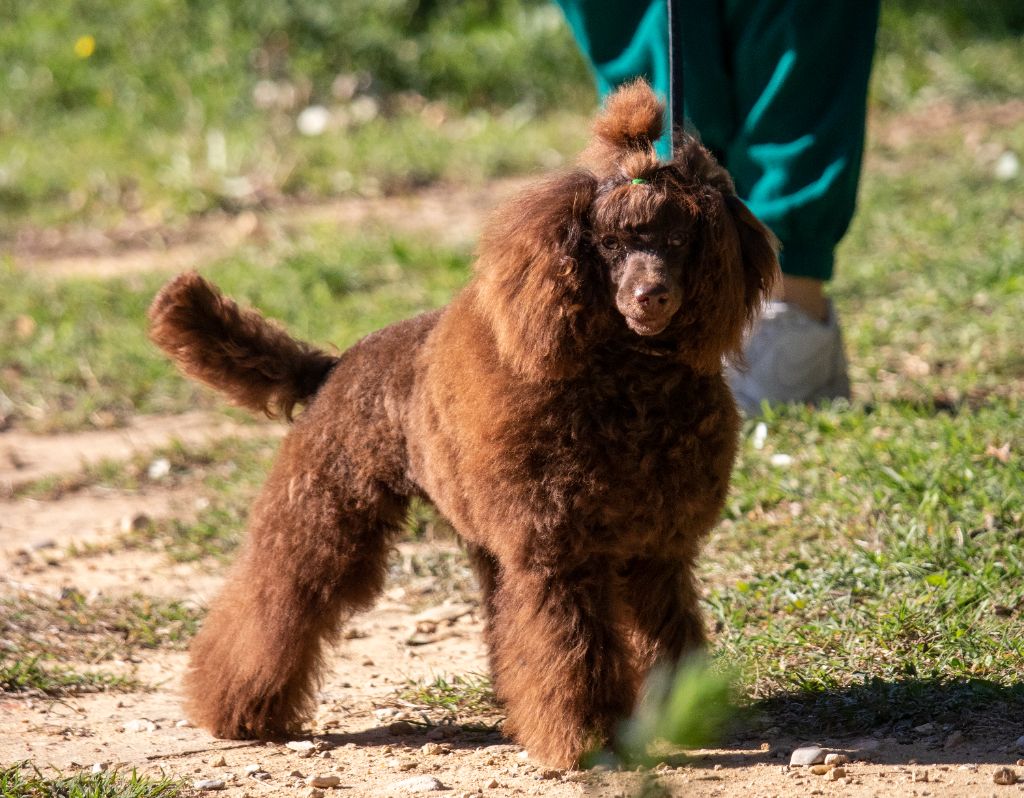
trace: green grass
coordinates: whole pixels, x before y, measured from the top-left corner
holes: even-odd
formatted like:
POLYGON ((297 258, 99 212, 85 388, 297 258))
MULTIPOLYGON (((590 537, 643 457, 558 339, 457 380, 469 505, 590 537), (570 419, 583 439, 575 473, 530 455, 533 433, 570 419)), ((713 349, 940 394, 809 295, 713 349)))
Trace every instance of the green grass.
POLYGON ((44 695, 58 697, 75 694, 120 690, 133 690, 139 687, 138 683, 130 678, 97 671, 81 671, 61 665, 41 666, 38 656, 0 651, 0 695, 26 693, 30 695, 44 695))
POLYGON ((101 597, 90 601, 78 591, 66 590, 58 600, 26 596, 0 598, 0 630, 6 649, 17 652, 32 652, 47 661, 72 661, 93 663, 127 659, 141 649, 160 648, 182 649, 196 630, 201 614, 196 608, 182 602, 155 599, 139 594, 121 598, 101 597))
POLYGON ((436 675, 432 681, 411 681, 394 695, 400 705, 414 711, 427 713, 434 723, 464 722, 502 714, 491 688, 490 680, 486 675, 470 673, 463 675, 436 675))
MULTIPOLYGON (((95 425, 98 418, 124 419, 135 413, 165 413, 221 405, 209 392, 180 379, 167 359, 145 338, 145 311, 165 278, 157 274, 109 280, 77 279, 49 281, 0 266, 0 291, 6 298, 0 309, 0 331, 16 331, 19 318, 32 318, 28 333, 0 335, 0 360, 3 364, 3 391, 13 405, 12 420, 42 432, 95 425)), ((444 303, 465 279, 471 254, 381 232, 340 230, 323 226, 305 229, 265 250, 245 249, 203 271, 230 295, 285 323, 295 336, 326 346, 344 347, 385 324, 444 303)))
POLYGON ((181 782, 166 777, 156 778, 144 776, 133 770, 129 773, 114 771, 96 774, 82 773, 71 776, 62 775, 50 776, 44 775, 36 766, 29 763, 21 763, 0 767, 0 798, 176 798, 189 793, 181 782))

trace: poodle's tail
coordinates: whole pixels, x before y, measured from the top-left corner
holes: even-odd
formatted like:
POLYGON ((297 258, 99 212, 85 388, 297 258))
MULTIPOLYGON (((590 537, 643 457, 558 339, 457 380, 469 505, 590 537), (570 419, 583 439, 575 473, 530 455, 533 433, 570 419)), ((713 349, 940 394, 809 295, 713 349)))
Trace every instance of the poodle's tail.
POLYGON ((339 358, 292 338, 280 327, 252 310, 243 309, 220 293, 217 288, 194 272, 185 272, 167 284, 155 298, 149 310, 150 338, 165 351, 185 374, 227 394, 234 403, 272 417, 282 415, 290 421, 295 405, 308 401, 320 387, 339 358))

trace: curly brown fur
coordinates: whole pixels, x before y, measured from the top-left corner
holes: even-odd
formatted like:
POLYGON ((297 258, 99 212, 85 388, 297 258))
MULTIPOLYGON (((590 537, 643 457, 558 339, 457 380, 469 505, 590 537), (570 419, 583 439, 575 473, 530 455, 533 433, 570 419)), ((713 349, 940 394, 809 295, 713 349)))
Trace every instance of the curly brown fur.
POLYGON ((683 138, 675 161, 659 164, 652 148, 660 106, 646 85, 634 84, 609 102, 583 166, 539 183, 496 213, 483 237, 474 278, 447 308, 387 327, 334 358, 293 341, 251 311, 242 311, 194 274, 177 279, 153 303, 153 336, 188 372, 256 409, 310 401, 292 428, 252 515, 245 549, 192 648, 187 687, 191 716, 220 737, 267 737, 289 732, 309 714, 324 651, 348 616, 371 605, 383 584, 386 554, 412 495, 429 498, 465 540, 483 593, 494 689, 507 708, 506 731, 551 765, 573 766, 588 749, 607 744, 617 723, 632 707, 645 672, 657 661, 673 662, 705 640, 692 570, 699 546, 722 510, 735 451, 739 417, 722 375, 722 358, 736 355, 745 328, 770 290, 777 268, 773 239, 735 196, 730 179, 696 140, 683 138))

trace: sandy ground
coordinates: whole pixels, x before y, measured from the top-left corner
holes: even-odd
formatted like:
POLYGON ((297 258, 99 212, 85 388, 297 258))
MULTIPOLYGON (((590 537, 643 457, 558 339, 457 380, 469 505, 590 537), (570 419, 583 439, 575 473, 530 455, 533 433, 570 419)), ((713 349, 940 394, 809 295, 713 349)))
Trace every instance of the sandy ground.
MULTIPOLYGON (((227 796, 312 795, 302 776, 338 776, 338 786, 325 790, 328 796, 400 795, 425 790, 456 796, 577 795, 635 795, 643 777, 634 773, 555 771, 533 761, 495 729, 473 724, 436 725, 396 699, 396 690, 409 681, 430 681, 434 676, 485 672, 486 665, 476 607, 441 625, 427 642, 410 645, 419 612, 468 600, 427 585, 415 590, 391 586, 375 610, 355 619, 347 638, 332 655, 319 709, 303 739, 315 743, 312 751, 299 751, 285 745, 220 741, 187 723, 179 702, 184 653, 149 649, 137 661, 113 664, 151 686, 146 692, 85 694, 59 700, 0 693, 0 766, 26 759, 67 772, 97 764, 171 775, 189 780, 222 779, 227 796)), ((979 796, 1024 794, 1024 785, 996 785, 994 772, 1008 765, 1024 776, 1009 738, 971 738, 947 748, 939 734, 906 746, 886 738, 798 740, 780 730, 770 738, 732 739, 727 748, 671 756, 656 775, 667 794, 685 796, 979 796), (841 779, 788 767, 791 750, 812 741, 850 757, 841 779)), ((197 498, 181 487, 128 492, 85 488, 51 501, 0 499, 0 597, 55 594, 72 587, 86 595, 149 594, 206 603, 222 579, 219 566, 173 563, 157 553, 111 547, 106 553, 75 557, 67 547, 114 541, 126 521, 141 513, 152 518, 189 515, 197 498)), ((169 418, 137 418, 128 428, 39 437, 16 429, 0 432, 0 497, 10 495, 13 487, 48 475, 72 473, 100 459, 126 459, 177 439, 192 444, 226 435, 267 434, 267 426, 241 426, 219 415, 196 412, 169 418)), ((248 216, 199 235, 157 240, 114 232, 86 246, 71 233, 27 243, 15 255, 15 265, 59 278, 69 274, 107 275, 149 269, 171 271, 223 254, 271 221, 248 216)), ((274 224, 327 221, 357 225, 381 222, 471 238, 494 200, 518 185, 510 180, 494 188, 456 193, 441 189, 398 200, 355 201, 287 211, 274 224)), ((448 544, 407 544, 405 556, 429 555, 425 549, 448 544)))

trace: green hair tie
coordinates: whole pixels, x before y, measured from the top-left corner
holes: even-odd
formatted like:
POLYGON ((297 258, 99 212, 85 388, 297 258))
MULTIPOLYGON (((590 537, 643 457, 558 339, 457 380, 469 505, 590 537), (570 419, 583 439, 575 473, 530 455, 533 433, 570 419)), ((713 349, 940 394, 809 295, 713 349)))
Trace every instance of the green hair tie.
POLYGON ((633 178, 631 182, 634 185, 642 185, 647 184, 650 182, 643 178, 633 178))

